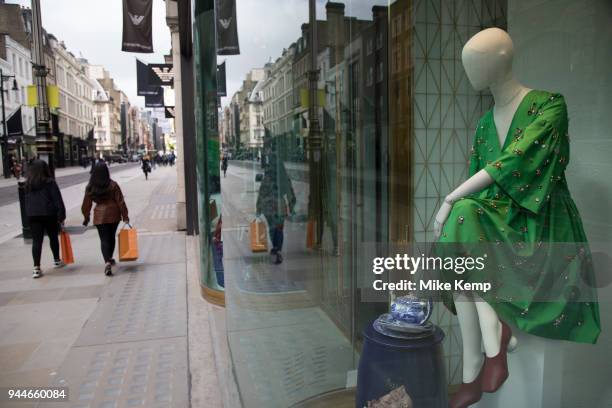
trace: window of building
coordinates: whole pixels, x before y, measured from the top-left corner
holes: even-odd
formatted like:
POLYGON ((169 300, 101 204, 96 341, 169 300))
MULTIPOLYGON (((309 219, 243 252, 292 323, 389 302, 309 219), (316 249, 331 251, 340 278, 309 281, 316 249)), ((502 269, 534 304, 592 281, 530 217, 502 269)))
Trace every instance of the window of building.
POLYGON ((374 49, 373 43, 373 39, 369 37, 366 43, 366 53, 367 55, 371 55, 373 52, 373 47, 374 49))
POLYGON ((374 67, 372 66, 371 65, 368 69, 366 76, 366 86, 372 86, 374 82, 374 67))

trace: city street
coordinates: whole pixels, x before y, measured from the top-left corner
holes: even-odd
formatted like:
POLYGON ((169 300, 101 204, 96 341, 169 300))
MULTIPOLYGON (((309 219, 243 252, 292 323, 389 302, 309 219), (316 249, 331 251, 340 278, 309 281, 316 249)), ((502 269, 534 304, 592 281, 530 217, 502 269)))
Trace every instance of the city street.
MULTIPOLYGON (((0 361, 4 361, 0 377, 0 387, 56 386, 69 387, 69 404, 40 404, 16 403, 17 407, 49 406, 92 407, 187 407, 190 397, 216 384, 207 314, 208 306, 200 297, 196 268, 188 272, 185 234, 176 231, 176 169, 172 167, 159 167, 145 180, 141 170, 132 166, 112 166, 111 175, 122 187, 133 225, 138 231, 139 260, 116 265, 113 277, 105 277, 97 232, 93 226, 83 227, 80 205, 85 184, 79 183, 62 189, 67 209, 66 225, 71 234, 75 263, 60 269, 53 269, 48 240, 44 242, 42 268, 45 276, 36 280, 31 278, 31 245, 19 237, 9 238, 0 244, 0 262, 3 266, 0 276, 0 361), (205 347, 195 353, 198 363, 190 372, 188 354, 188 308, 199 320, 190 324, 190 331, 200 334, 195 347, 205 347), (199 380, 199 391, 189 392, 190 375, 199 380)), ((221 406, 218 397, 207 396, 207 407, 221 406)), ((71 180, 77 180, 83 174, 75 174, 71 180)), ((64 185, 70 184, 69 179, 64 179, 64 185)), ((1 207, 4 219, 6 207, 1 207)))
MULTIPOLYGON (((88 181, 90 173, 90 165, 85 169, 79 166, 80 167, 72 167, 57 169, 56 170, 55 178, 60 188, 64 188, 88 181)), ((0 179, 0 207, 14 202, 18 201, 17 181, 14 177, 9 179, 0 179)), ((124 163, 122 164, 116 164, 112 165, 113 171, 117 171, 137 167, 138 163, 124 163)), ((26 181, 23 177, 20 181, 26 181)))

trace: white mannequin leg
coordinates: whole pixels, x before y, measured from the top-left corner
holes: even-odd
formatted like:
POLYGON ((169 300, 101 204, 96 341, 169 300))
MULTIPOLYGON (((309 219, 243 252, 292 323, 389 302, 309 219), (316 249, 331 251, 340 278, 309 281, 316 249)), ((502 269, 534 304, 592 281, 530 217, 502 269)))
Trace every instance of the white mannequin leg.
POLYGON ((501 333, 502 327, 498 316, 492 307, 482 299, 475 297, 475 306, 477 311, 485 354, 489 358, 494 357, 499 354, 501 343, 501 333))
POLYGON ((474 301, 465 295, 456 293, 454 297, 455 306, 462 336, 463 350, 463 366, 462 379, 464 383, 470 383, 477 377, 481 369, 484 359, 482 352, 482 337, 478 313, 474 301))

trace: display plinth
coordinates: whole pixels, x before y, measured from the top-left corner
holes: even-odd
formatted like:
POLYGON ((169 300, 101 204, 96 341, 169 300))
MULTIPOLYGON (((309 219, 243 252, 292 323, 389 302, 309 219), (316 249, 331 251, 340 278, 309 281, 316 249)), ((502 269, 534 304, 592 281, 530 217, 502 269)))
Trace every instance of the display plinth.
POLYGON ((439 327, 435 327, 431 335, 425 338, 405 339, 392 338, 381 334, 376 331, 372 323, 363 331, 364 343, 359 364, 357 387, 356 408, 364 408, 370 402, 381 399, 396 401, 396 406, 406 406, 410 408, 447 408, 446 381, 442 357, 443 353, 441 343, 444 338, 444 333, 439 327))

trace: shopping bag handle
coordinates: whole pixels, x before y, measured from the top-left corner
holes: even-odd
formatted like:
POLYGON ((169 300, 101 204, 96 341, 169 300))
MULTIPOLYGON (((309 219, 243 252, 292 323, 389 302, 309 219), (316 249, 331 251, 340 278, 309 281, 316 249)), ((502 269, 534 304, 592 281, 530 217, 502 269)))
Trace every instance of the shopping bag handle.
POLYGON ((131 229, 133 229, 132 225, 128 222, 124 222, 122 229, 125 229, 126 225, 127 226, 131 229))

